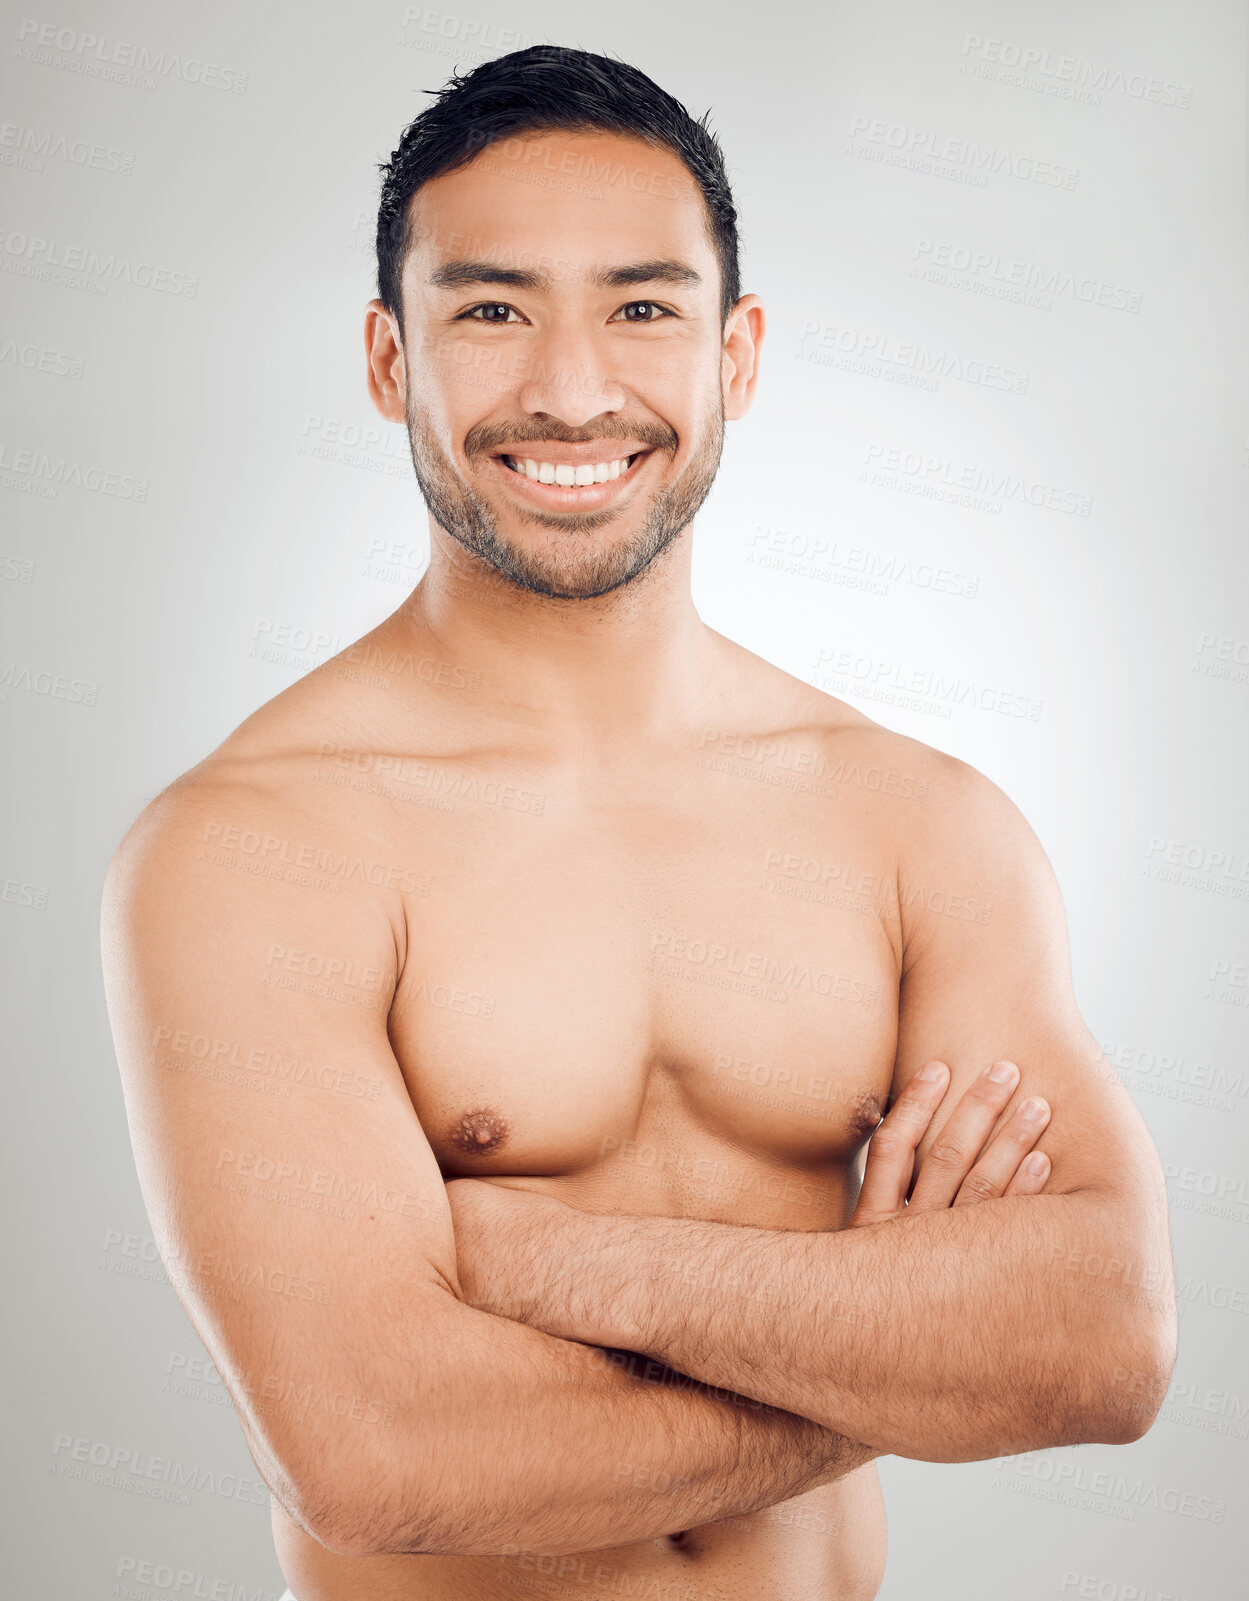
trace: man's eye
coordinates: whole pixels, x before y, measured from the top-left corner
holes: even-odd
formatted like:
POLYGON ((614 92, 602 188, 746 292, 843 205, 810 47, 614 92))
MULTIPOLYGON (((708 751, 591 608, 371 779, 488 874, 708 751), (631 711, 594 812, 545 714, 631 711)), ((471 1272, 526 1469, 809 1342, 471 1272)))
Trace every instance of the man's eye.
POLYGON ((479 320, 485 322, 505 322, 509 313, 516 309, 504 303, 483 303, 470 309, 462 315, 462 320, 479 320), (475 316, 477 312, 494 313, 502 313, 502 315, 488 315, 480 317, 475 316))
POLYGON ((622 310, 627 313, 631 312, 639 308, 650 308, 658 315, 638 317, 626 316, 624 320, 629 321, 650 322, 673 315, 668 309, 655 302, 645 301, 628 303, 622 310))
MULTIPOLYGON (((523 320, 515 308, 505 303, 481 303, 460 314, 459 320, 474 320, 490 323, 502 324, 508 322, 514 312, 517 320, 523 320)), ((669 309, 651 301, 638 301, 626 304, 621 310, 625 315, 622 320, 645 323, 653 322, 674 315, 669 309)))

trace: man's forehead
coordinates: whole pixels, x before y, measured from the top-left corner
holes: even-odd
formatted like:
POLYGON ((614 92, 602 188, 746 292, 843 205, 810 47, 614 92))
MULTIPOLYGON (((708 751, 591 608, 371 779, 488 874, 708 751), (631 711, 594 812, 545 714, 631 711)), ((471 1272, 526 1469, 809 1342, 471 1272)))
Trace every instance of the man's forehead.
POLYGON ((594 129, 556 130, 499 138, 484 146, 471 161, 443 176, 452 177, 475 173, 502 174, 508 181, 527 182, 540 187, 544 177, 556 176, 580 180, 585 184, 637 193, 671 191, 673 178, 690 191, 698 187, 683 159, 671 147, 634 135, 594 129))
POLYGON ((557 282, 609 288, 652 282, 693 289, 716 275, 702 192, 685 164, 673 153, 627 137, 560 134, 527 140, 504 140, 485 148, 473 161, 427 182, 411 196, 408 267, 416 282, 438 291, 487 282, 540 291, 557 282), (560 169, 582 164, 576 182, 560 169))

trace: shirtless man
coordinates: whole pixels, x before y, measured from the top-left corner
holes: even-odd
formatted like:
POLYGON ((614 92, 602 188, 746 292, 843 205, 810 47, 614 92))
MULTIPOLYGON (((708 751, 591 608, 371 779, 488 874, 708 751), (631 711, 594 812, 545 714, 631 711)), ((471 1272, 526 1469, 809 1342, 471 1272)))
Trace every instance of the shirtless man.
POLYGON ((715 476, 725 424, 749 410, 765 321, 758 297, 739 294, 731 203, 715 141, 646 77, 605 58, 541 46, 482 66, 414 124, 388 170, 379 229, 382 297, 367 308, 368 387, 383 417, 406 423, 430 518, 430 567, 410 597, 375 630, 267 703, 145 810, 110 864, 103 917, 107 993, 143 1192, 170 1276, 232 1394, 250 1451, 270 1488, 276 1550, 298 1601, 444 1601, 541 1594, 867 1601, 884 1573, 884 1516, 874 1459, 887 1453, 952 1463, 1074 1442, 1132 1442, 1153 1423, 1175 1354, 1170 1255, 1161 1170, 1146 1130, 1075 1010, 1060 897, 1037 839, 1004 794, 962 762, 888 731, 704 626, 689 595, 691 523, 715 476))

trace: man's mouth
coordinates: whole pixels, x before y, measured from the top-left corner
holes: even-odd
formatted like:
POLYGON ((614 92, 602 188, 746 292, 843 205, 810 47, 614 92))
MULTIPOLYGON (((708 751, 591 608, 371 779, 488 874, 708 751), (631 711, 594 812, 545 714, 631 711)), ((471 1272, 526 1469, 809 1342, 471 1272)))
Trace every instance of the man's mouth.
POLYGON ((500 458, 515 472, 522 474, 532 482, 558 485, 562 487, 581 487, 615 480, 633 464, 644 451, 621 457, 609 457, 600 462, 575 464, 510 455, 504 455, 500 458))
POLYGON ((648 449, 618 455, 606 450, 598 460, 560 461, 555 446, 548 457, 528 457, 518 453, 501 453, 490 458, 505 485, 525 504, 553 511, 581 512, 595 510, 611 504, 626 495, 656 451, 648 449))

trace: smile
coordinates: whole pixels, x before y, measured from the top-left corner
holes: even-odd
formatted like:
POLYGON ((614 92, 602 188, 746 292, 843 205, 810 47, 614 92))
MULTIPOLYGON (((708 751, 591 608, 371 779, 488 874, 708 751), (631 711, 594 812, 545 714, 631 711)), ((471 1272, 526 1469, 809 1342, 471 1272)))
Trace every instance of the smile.
POLYGON ((491 457, 499 473, 506 475, 508 486, 528 503, 556 510, 594 510, 615 500, 636 480, 653 450, 644 450, 595 462, 571 463, 506 454, 491 457))

